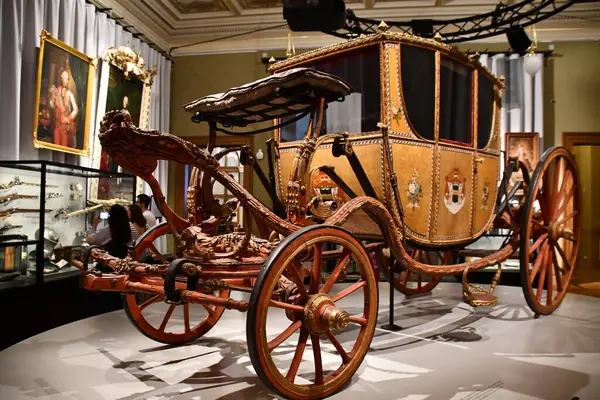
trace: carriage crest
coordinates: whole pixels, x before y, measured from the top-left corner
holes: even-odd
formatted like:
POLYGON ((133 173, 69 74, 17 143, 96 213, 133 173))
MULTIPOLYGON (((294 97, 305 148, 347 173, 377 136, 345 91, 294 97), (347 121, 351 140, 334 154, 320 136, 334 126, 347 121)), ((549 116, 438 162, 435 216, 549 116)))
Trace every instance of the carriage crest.
POLYGON ((446 176, 446 187, 444 197, 444 202, 446 207, 452 214, 456 214, 463 207, 465 200, 465 196, 464 192, 466 179, 462 175, 457 167, 446 176))
POLYGON ((418 181, 419 175, 416 169, 414 169, 413 173, 409 181, 407 190, 408 194, 409 207, 413 207, 413 210, 420 207, 419 203, 422 196, 422 186, 418 181))
POLYGON ((324 172, 318 169, 313 171, 311 178, 312 188, 315 196, 319 198, 324 203, 329 203, 333 202, 339 205, 345 202, 345 196, 343 190, 337 186, 337 184, 324 172))
POLYGON ((483 186, 482 193, 481 204, 481 208, 482 210, 486 210, 488 209, 488 205, 490 190, 490 186, 487 176, 486 178, 483 186))

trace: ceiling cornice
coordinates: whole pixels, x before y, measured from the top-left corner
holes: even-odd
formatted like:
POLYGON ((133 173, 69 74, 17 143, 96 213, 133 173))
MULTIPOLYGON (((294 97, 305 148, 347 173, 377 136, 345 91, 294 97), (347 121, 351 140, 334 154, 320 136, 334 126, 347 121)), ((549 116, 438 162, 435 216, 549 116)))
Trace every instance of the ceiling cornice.
MULTIPOLYGON (((223 0, 226 11, 183 14, 170 0, 94 0, 113 11, 162 49, 167 52, 173 47, 186 46, 172 51, 171 56, 248 51, 265 51, 288 48, 288 27, 253 33, 253 31, 285 24, 281 7, 254 9, 244 9, 239 0, 223 0), (245 32, 248 34, 223 40, 219 39, 245 32)), ((414 0, 392 1, 363 0, 363 3, 349 3, 348 7, 355 11, 360 17, 393 21, 423 18, 450 19, 469 16, 490 11, 496 6, 498 0, 414 0)), ((600 3, 583 3, 573 5, 556 17, 536 24, 538 40, 547 42, 600 40, 600 9, 600 3), (582 18, 595 18, 598 22, 591 22, 582 18)), ((297 32, 293 34, 295 49, 308 49, 339 42, 341 39, 325 34, 313 32, 297 32)), ((506 43, 506 38, 502 35, 481 40, 473 43, 506 43)))

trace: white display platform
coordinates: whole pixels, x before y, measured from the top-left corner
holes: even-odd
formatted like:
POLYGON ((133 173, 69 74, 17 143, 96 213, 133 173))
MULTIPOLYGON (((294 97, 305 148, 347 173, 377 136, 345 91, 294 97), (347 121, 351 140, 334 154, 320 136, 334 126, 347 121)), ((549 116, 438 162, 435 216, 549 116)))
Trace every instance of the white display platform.
MULTIPOLYGON (((388 284, 381 283, 378 327, 367 357, 347 388, 331 398, 341 399, 464 400, 494 399, 499 400, 570 400, 577 397, 582 400, 600 400, 600 298, 569 294, 554 315, 535 319, 526 304, 520 288, 499 286, 496 290, 502 304, 495 307, 474 309, 462 302, 460 284, 441 283, 432 295, 409 299, 397 293, 395 305, 396 322, 405 329, 392 333, 379 328, 388 318, 388 284)), ((273 399, 254 372, 246 348, 245 313, 226 311, 216 327, 196 343, 179 347, 166 346, 146 338, 130 322, 122 310, 77 322, 43 333, 0 352, 0 400, 32 399, 147 399, 198 399, 273 399)), ((12 321, 2 329, 16 329, 12 321)), ((322 346, 327 350, 336 355, 333 347, 322 346)), ((326 368, 327 355, 322 359, 326 368)), ((294 354, 290 345, 289 356, 294 354)))

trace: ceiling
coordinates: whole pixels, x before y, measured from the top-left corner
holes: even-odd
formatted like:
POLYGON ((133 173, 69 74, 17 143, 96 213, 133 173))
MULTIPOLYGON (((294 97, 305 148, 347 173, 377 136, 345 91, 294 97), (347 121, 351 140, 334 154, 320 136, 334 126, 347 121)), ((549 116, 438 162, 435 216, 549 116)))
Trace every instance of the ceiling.
MULTIPOLYGON (((282 0, 92 0, 97 6, 111 9, 113 16, 123 18, 124 23, 132 26, 147 39, 172 56, 225 52, 264 51, 288 48, 288 29, 282 15, 282 0), (250 33, 259 29, 266 30, 250 33)), ((347 7, 353 10, 357 16, 390 21, 403 21, 419 18, 447 19, 470 16, 491 11, 497 6, 499 0, 346 0, 347 7)), ((600 40, 600 1, 573 5, 559 15, 536 24, 537 39, 542 42, 600 40)), ((295 48, 300 49, 319 47, 344 40, 317 32, 294 32, 292 36, 295 48)), ((507 43, 504 35, 481 40, 490 43, 498 42, 507 43)), ((520 0, 505 0, 506 5, 520 0)))

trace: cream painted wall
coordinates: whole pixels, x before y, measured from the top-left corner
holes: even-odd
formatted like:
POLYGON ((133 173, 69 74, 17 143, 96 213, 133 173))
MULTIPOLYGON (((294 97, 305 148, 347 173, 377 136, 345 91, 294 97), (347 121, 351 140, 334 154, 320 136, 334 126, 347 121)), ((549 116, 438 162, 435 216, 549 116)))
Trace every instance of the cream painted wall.
MULTIPOLYGON (((600 41, 580 43, 557 43, 552 57, 548 58, 545 69, 544 91, 545 95, 544 111, 545 139, 544 148, 561 143, 561 136, 563 131, 591 131, 600 132, 600 41)), ((261 53, 257 52, 177 57, 172 71, 171 112, 171 133, 181 136, 207 135, 206 124, 195 124, 190 121, 191 115, 183 111, 182 105, 204 95, 221 92, 231 87, 249 82, 266 76, 265 67, 260 61, 261 53)), ((253 188, 255 196, 267 205, 272 205, 258 178, 254 177, 253 188)), ((503 51, 508 49, 508 45, 497 45, 481 47, 461 45, 460 50, 495 51, 503 51)), ((264 141, 271 136, 267 133, 255 136, 254 141, 255 152, 259 148, 265 149, 264 141)), ((173 175, 170 179, 169 201, 172 202, 173 175)), ((260 166, 267 172, 268 168, 265 157, 260 166)), ((283 56, 283 51, 268 55, 283 56)), ((547 49, 547 44, 541 44, 540 49, 547 49)))

